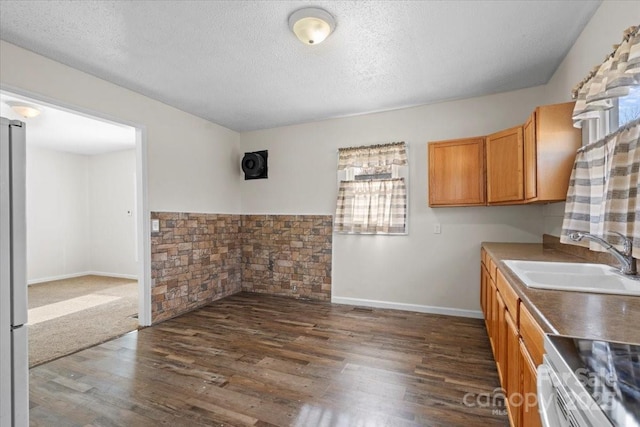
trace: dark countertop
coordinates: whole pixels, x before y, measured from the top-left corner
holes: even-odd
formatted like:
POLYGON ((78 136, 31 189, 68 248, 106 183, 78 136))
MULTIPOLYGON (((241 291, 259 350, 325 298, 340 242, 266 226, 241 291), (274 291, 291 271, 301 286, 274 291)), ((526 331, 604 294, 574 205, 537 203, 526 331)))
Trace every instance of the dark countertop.
POLYGON ((535 289, 526 287, 520 280, 502 261, 512 259, 538 261, 575 262, 589 262, 581 258, 553 249, 545 249, 542 244, 508 243, 483 243, 482 246, 493 259, 499 269, 510 283, 515 291, 532 314, 538 320, 545 331, 559 334, 601 340, 640 343, 640 297, 535 289))

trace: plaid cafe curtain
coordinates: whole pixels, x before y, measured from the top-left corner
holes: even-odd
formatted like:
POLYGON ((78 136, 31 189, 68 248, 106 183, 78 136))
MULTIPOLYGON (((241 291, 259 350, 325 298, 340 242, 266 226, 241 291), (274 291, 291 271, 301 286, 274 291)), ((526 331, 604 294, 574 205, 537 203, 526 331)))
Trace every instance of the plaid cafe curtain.
POLYGON ((389 144, 339 149, 338 170, 347 171, 346 175, 353 179, 340 181, 334 225, 335 232, 361 234, 406 234, 406 226, 407 195, 405 179, 393 176, 397 173, 397 166, 407 166, 407 152, 405 142, 389 144), (369 178, 376 175, 391 176, 391 178, 358 180, 358 174, 369 178))
POLYGON ((623 128, 601 140, 586 146, 578 150, 569 185, 560 242, 589 247, 591 250, 606 251, 599 245, 588 241, 574 242, 568 236, 573 232, 587 232, 597 236, 604 237, 618 249, 623 250, 622 239, 612 232, 618 232, 632 239, 634 258, 640 258, 640 199, 637 194, 640 187, 640 119, 636 119, 623 128))
POLYGON ((614 52, 607 56, 602 64, 595 67, 572 91, 572 96, 576 101, 573 113, 574 127, 580 128, 585 120, 598 119, 601 111, 608 110, 614 107, 614 99, 628 95, 631 88, 640 85, 640 26, 633 26, 624 31, 623 40, 619 45, 614 46, 614 52))

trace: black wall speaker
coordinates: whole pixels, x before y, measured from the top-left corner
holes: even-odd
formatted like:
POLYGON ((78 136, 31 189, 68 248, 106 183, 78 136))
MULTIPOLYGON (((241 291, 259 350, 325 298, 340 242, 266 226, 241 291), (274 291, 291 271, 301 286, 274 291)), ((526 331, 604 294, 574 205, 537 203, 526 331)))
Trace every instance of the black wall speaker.
POLYGON ((260 179, 264 179, 268 178, 268 166, 267 162, 268 154, 267 150, 248 153, 245 153, 241 163, 242 169, 245 175, 245 180, 260 179))

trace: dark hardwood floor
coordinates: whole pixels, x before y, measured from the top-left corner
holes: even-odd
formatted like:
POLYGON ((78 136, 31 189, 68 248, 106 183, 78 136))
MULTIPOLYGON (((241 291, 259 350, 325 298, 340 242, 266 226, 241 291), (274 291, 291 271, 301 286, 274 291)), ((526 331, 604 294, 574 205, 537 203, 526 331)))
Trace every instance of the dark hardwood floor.
POLYGON ((502 426, 509 425, 501 407, 485 405, 493 398, 498 380, 483 322, 479 320, 319 303, 242 293, 213 303, 196 311, 34 368, 30 370, 31 426, 273 426, 502 426))

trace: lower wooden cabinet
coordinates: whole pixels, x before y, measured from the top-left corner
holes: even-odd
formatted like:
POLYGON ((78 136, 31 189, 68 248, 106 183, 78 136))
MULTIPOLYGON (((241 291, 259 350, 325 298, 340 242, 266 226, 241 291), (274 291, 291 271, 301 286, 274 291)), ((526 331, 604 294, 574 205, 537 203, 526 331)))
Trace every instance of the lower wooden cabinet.
POLYGON ((522 340, 520 346, 520 360, 522 375, 522 403, 520 412, 521 416, 522 426, 533 427, 542 426, 537 403, 537 373, 536 366, 522 340))
POLYGON ((505 318, 509 316, 502 298, 498 291, 496 292, 497 310, 497 321, 496 326, 497 346, 495 357, 498 369, 498 373, 502 384, 506 384, 507 372, 507 324, 505 318))
POLYGON ((486 317, 487 314, 486 309, 486 305, 487 283, 487 275, 486 270, 483 263, 482 265, 481 263, 481 278, 480 301, 480 305, 484 316, 486 317))
POLYGON ((541 425, 537 404, 536 367, 541 363, 544 350, 542 344, 544 331, 535 320, 500 271, 496 269, 495 264, 489 255, 483 251, 481 269, 481 300, 487 328, 501 384, 506 394, 508 415, 511 426, 534 427, 541 425))
POLYGON ((490 312, 491 316, 490 323, 490 328, 489 332, 494 355, 494 357, 497 357, 498 345, 498 313, 497 288, 489 276, 489 286, 491 308, 490 312))
POLYGON ((518 398, 521 394, 521 380, 520 345, 519 334, 517 326, 509 313, 505 318, 506 324, 506 355, 507 371, 505 384, 505 388, 507 399, 507 405, 508 413, 511 425, 517 427, 521 425, 520 407, 518 398))

